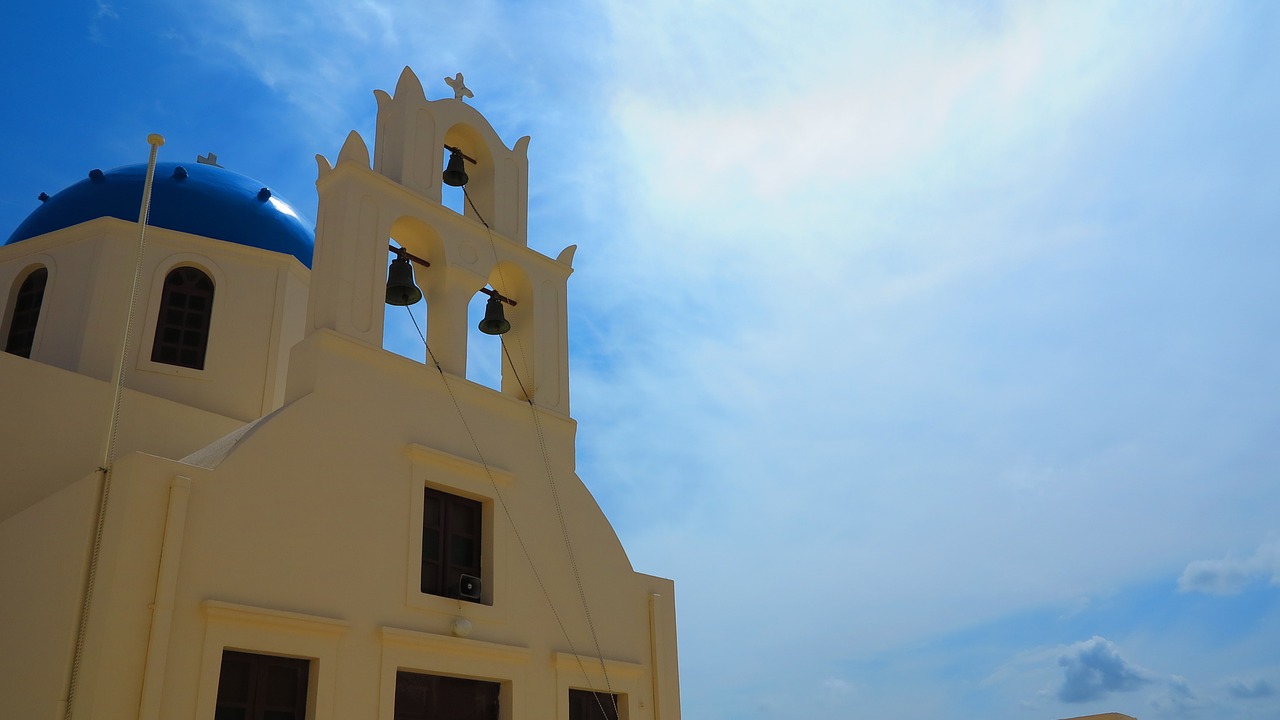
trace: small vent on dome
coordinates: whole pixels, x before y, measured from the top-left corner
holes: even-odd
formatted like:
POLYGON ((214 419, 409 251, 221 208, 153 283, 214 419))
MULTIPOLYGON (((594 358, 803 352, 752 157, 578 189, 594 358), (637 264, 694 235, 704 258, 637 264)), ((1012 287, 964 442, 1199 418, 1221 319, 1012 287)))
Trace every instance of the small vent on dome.
POLYGON ((185 180, 188 176, 188 171, 182 166, 178 166, 174 168, 173 174, 173 178, 177 180, 185 180))
POLYGON ((99 169, 95 168, 90 171, 88 176, 91 181, 96 182, 101 182, 104 178, 104 173, 99 169))
POLYGON ((47 193, 41 192, 37 198, 43 203, 49 201, 50 197, 47 193))
POLYGON ((264 187, 260 189, 257 195, 257 199, 264 202, 272 197, 272 193, 268 188, 264 187))

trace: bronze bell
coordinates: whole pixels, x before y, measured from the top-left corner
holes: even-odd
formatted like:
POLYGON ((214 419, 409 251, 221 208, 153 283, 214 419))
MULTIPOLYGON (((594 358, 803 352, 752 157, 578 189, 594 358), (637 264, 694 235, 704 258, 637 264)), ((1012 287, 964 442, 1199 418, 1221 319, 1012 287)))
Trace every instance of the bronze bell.
POLYGON ((393 260, 389 268, 386 293, 386 304, 396 306, 409 306, 415 304, 422 299, 422 293, 415 283, 413 269, 410 260, 406 257, 400 256, 393 260))
POLYGON ((465 161, 461 152, 455 149, 450 149, 450 156, 446 168, 443 172, 442 179, 445 184, 455 187, 461 187, 466 185, 469 180, 468 176, 465 170, 465 161))
POLYGON ((478 323, 478 329, 483 333, 490 335, 502 335, 510 330, 510 323, 504 318, 503 303, 495 293, 494 295, 490 295, 486 305, 484 318, 478 323))

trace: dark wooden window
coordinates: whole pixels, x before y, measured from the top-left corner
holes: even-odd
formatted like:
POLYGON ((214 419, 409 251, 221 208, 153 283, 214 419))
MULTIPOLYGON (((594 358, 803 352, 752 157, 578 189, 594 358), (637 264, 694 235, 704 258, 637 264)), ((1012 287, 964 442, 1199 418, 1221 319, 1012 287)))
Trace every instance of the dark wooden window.
POLYGON ((308 660, 224 650, 223 655, 217 697, 215 720, 305 720, 309 664, 308 660))
POLYGON ((5 349, 9 353, 29 358, 32 350, 48 276, 48 268, 41 267, 28 274, 19 287, 15 297, 5 349))
POLYGON ((205 273, 194 267, 178 267, 167 274, 163 287, 151 359, 155 362, 203 370, 209 332, 214 290, 213 283, 205 273))
POLYGON ((499 716, 499 700, 500 684, 488 681, 397 671, 394 720, 496 720, 499 716))
POLYGON ((619 704, 619 696, 615 694, 572 689, 569 692, 569 720, 619 720, 618 708, 619 704))
POLYGON ((481 578, 482 503, 425 487, 422 544, 421 587, 422 593, 459 598, 459 585, 462 574, 481 578))

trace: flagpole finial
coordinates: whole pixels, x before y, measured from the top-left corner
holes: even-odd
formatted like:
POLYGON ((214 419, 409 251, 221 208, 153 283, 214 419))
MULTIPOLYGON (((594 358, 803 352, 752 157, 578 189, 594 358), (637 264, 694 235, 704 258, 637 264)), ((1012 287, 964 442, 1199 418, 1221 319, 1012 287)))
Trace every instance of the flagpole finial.
POLYGON ((148 134, 147 142, 154 147, 159 147, 165 145, 165 140, 163 136, 157 133, 148 134))

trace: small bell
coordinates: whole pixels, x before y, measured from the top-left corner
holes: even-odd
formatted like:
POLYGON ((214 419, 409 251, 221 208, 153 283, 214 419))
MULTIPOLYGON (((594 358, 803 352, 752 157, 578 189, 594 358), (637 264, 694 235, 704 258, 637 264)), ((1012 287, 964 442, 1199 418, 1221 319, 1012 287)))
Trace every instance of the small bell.
POLYGON ((461 187, 466 185, 469 180, 468 176, 465 170, 465 161, 461 151, 454 149, 450 149, 450 156, 446 168, 443 172, 442 179, 445 184, 455 187, 461 187))
POLYGON ((510 324, 505 318, 501 299, 495 294, 490 296, 486 304, 485 315, 478 325, 478 329, 483 333, 490 335, 502 335, 510 330, 510 324))
POLYGON ((386 293, 386 304, 396 306, 409 306, 417 303, 422 297, 422 291, 415 285, 413 269, 410 261, 407 257, 400 256, 393 260, 389 268, 386 293))

